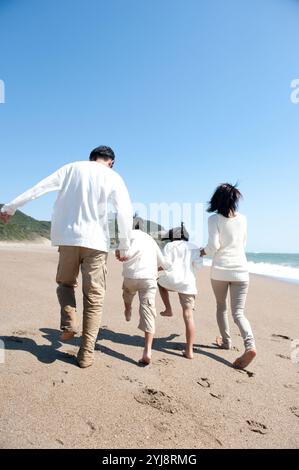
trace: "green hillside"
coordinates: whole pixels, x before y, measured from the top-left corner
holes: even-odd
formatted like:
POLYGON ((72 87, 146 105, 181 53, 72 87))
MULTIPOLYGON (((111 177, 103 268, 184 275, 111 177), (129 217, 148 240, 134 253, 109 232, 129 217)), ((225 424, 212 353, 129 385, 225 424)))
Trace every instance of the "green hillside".
MULTIPOLYGON (((9 223, 5 225, 4 223, 0 221, 0 241, 11 241, 34 240, 40 237, 50 239, 50 231, 51 223, 46 221, 39 221, 29 216, 18 210, 12 218, 9 223)), ((157 241, 159 244, 159 232, 164 228, 155 223, 135 216, 134 218, 135 222, 139 222, 143 230, 152 235, 157 241)), ((117 239, 117 223, 115 214, 110 214, 109 226, 112 244, 113 246, 117 239)), ((0 210, 3 205, 4 204, 0 204, 0 210)))
MULTIPOLYGON (((33 218, 28 216, 20 211, 16 211, 10 222, 6 225, 0 221, 0 241, 13 241, 30 240, 34 240, 39 237, 50 238, 50 222, 44 221, 39 221, 33 218)), ((3 205, 4 204, 0 204, 0 210, 3 205)))

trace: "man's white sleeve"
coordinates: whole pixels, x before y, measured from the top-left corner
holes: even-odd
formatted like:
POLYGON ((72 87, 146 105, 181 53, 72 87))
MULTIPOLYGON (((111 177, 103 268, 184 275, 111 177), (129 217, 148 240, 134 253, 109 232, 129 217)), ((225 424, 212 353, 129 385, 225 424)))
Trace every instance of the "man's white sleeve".
POLYGON ((133 224, 133 210, 129 194, 125 184, 122 178, 117 174, 111 195, 111 200, 117 212, 118 234, 120 243, 119 244, 119 248, 122 256, 126 256, 130 246, 131 235, 133 224))
POLYGON ((4 205, 1 210, 1 212, 6 213, 10 215, 14 215, 15 211, 20 207, 24 205, 30 201, 34 200, 47 193, 60 190, 63 180, 62 176, 63 174, 63 168, 58 170, 52 174, 41 181, 39 183, 16 198, 9 203, 4 205))

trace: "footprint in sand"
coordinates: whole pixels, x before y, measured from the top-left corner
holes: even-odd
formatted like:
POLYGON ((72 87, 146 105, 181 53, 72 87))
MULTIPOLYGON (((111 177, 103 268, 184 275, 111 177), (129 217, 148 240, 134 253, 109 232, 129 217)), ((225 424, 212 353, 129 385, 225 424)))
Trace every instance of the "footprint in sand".
POLYGON ((144 384, 136 379, 136 378, 134 379, 128 376, 123 376, 119 379, 122 380, 129 381, 131 383, 139 383, 137 384, 142 385, 144 384))
POLYGON ((284 386, 283 384, 284 388, 291 389, 295 389, 299 386, 298 385, 292 384, 284 384, 284 386))
POLYGON ((39 333, 36 331, 19 330, 15 330, 17 331, 13 331, 12 334, 18 336, 37 336, 39 333))
POLYGON ((265 435, 268 431, 268 430, 267 426, 261 423, 251 420, 247 420, 247 424, 249 425, 249 429, 253 432, 265 435))
POLYGON ((53 388, 54 387, 65 383, 63 379, 60 380, 52 381, 53 388))
POLYGON ((217 400, 222 400, 224 397, 224 395, 219 394, 215 394, 211 393, 209 394, 214 398, 219 399, 217 400))
POLYGON ((97 428, 95 424, 91 421, 87 421, 86 423, 89 428, 91 432, 91 436, 97 429, 97 428))
POLYGON ((299 407, 295 406, 293 407, 290 408, 290 409, 293 414, 297 417, 299 418, 299 407))
POLYGON ((279 334, 272 334, 271 336, 274 338, 279 338, 287 340, 291 340, 292 339, 288 336, 279 334))
POLYGON ((277 357, 284 359, 290 360, 290 357, 282 354, 276 354, 277 357))
POLYGON ((173 365, 174 361, 170 359, 165 358, 161 358, 154 362, 154 364, 159 365, 173 365))
POLYGON ((158 410, 168 413, 173 414, 178 411, 177 407, 173 403, 173 398, 169 396, 163 392, 150 388, 144 388, 139 395, 134 396, 134 398, 138 403, 150 406, 158 410))
POLYGON ((204 388, 209 388, 211 387, 211 383, 208 378, 202 378, 196 383, 199 385, 204 388))

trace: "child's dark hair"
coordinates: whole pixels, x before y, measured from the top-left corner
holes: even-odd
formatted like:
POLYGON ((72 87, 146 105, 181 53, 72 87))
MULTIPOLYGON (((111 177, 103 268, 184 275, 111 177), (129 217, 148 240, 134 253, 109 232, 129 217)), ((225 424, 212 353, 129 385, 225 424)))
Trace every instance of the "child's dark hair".
POLYGON ((237 189, 237 185, 233 185, 226 183, 218 186, 215 191, 209 203, 209 208, 208 206, 207 212, 215 212, 222 215, 227 218, 237 210, 240 198, 242 198, 241 192, 237 189))
POLYGON ((170 242, 182 240, 188 242, 189 240, 189 234, 183 222, 182 222, 180 227, 176 227, 169 230, 161 239, 163 241, 170 241, 170 242))

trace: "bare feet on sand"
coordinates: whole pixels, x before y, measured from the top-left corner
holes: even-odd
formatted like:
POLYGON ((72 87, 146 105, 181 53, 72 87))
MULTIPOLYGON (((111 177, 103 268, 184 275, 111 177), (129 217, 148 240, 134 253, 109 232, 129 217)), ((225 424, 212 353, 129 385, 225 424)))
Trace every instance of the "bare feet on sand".
POLYGON ((215 341, 218 347, 222 349, 227 349, 227 350, 231 349, 231 346, 229 345, 224 345, 223 338, 221 336, 217 336, 215 341))
POLYGON ((132 309, 126 309, 124 313, 126 321, 129 322, 131 319, 132 313, 132 309))
POLYGON ((255 349, 248 349, 250 350, 246 350, 242 356, 236 359, 237 360, 233 363, 233 367, 237 368, 238 369, 245 369, 253 360, 256 356, 257 354, 255 349))
POLYGON ((138 362, 140 365, 146 366, 150 364, 151 362, 151 356, 148 354, 144 353, 142 357, 138 362))
POLYGON ((74 332, 65 330, 65 332, 64 330, 60 336, 60 340, 63 341, 68 341, 74 338, 75 334, 74 332))
POLYGON ((187 359, 192 359, 194 358, 193 351, 188 351, 184 350, 182 353, 183 357, 187 359))
POLYGON ((165 309, 167 310, 160 312, 160 315, 164 317, 172 317, 173 315, 173 314, 172 310, 165 309))

